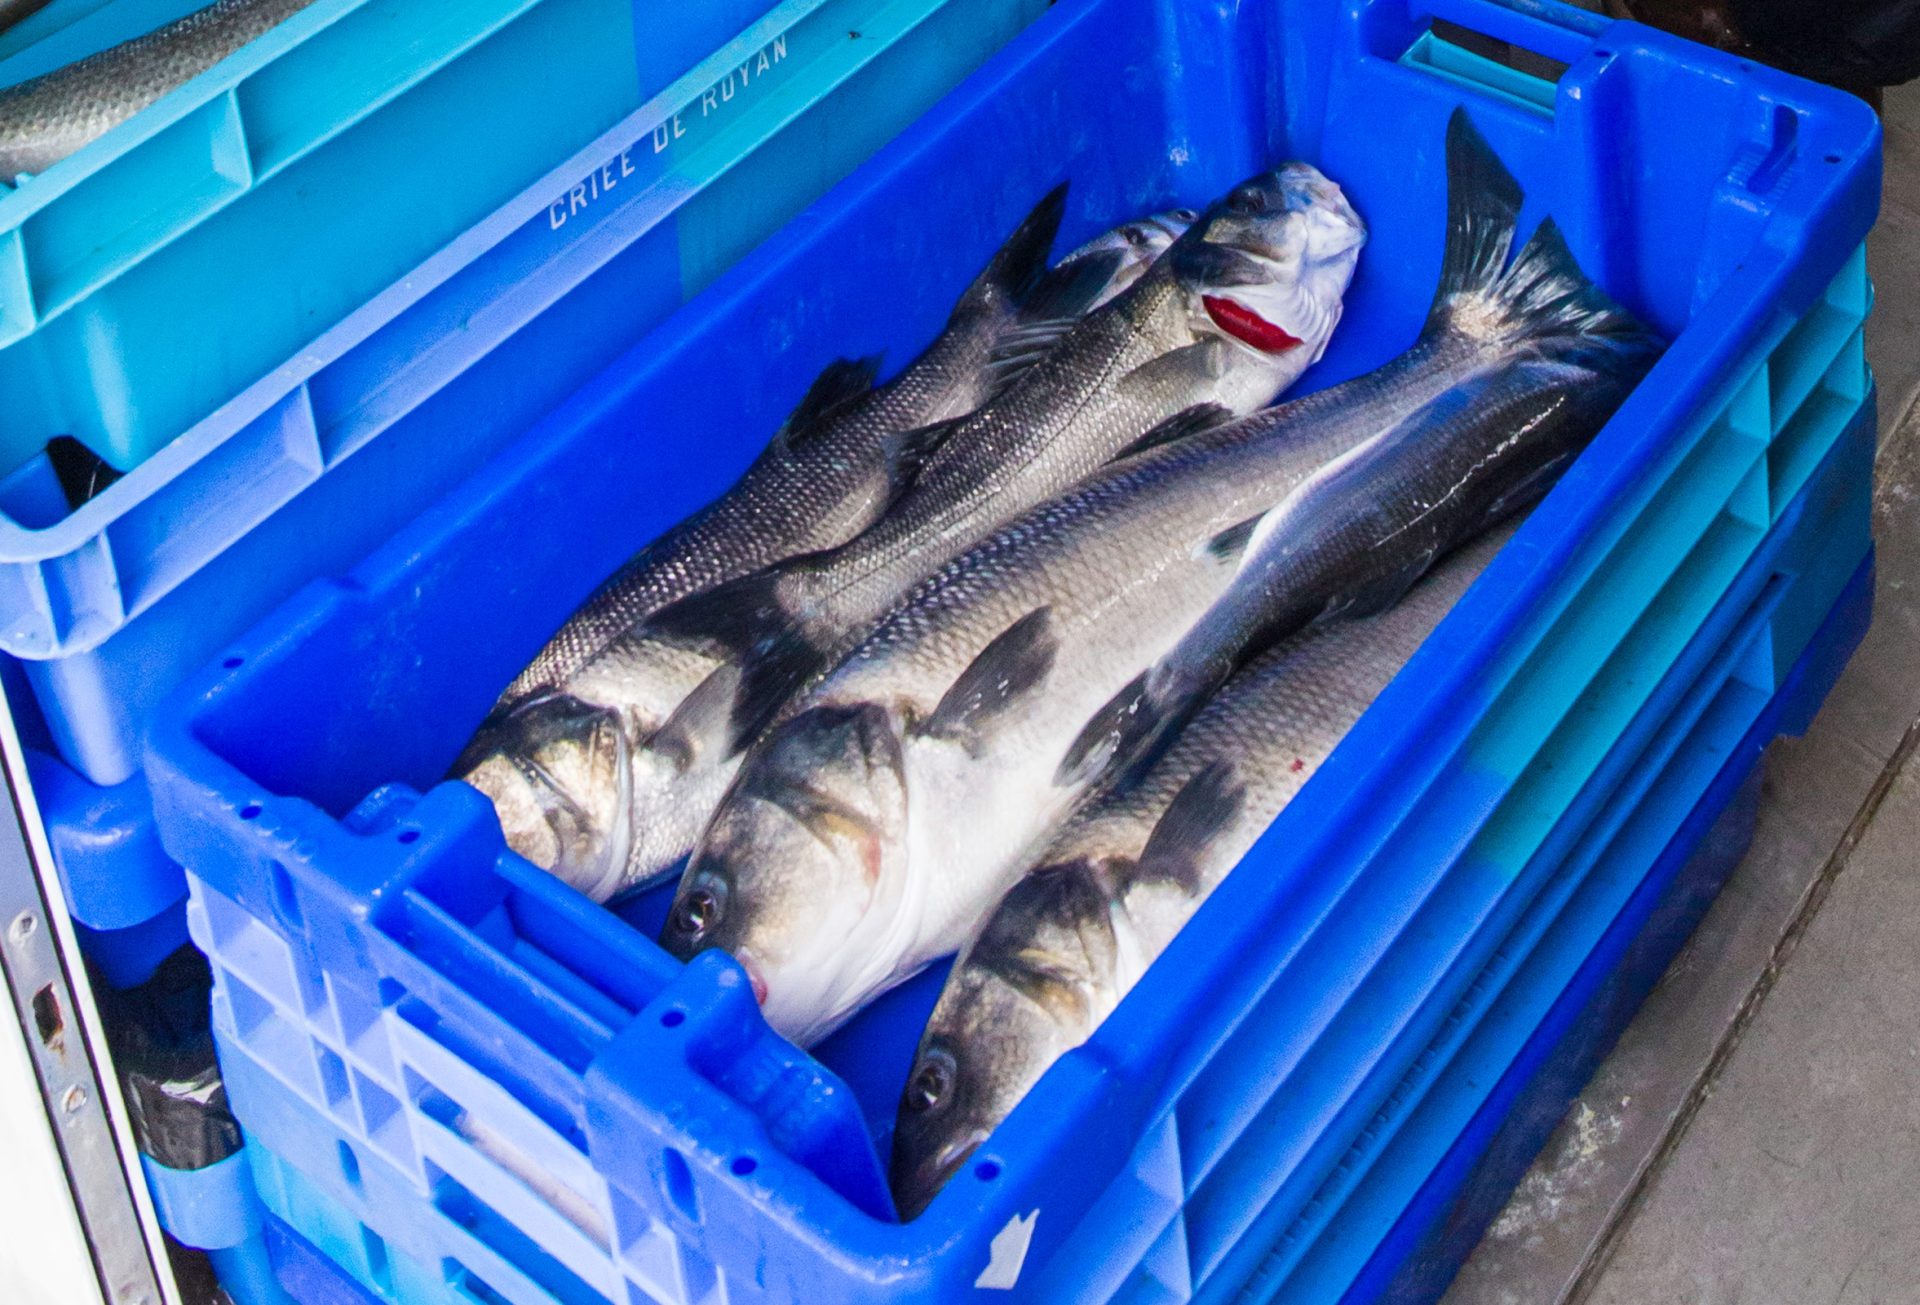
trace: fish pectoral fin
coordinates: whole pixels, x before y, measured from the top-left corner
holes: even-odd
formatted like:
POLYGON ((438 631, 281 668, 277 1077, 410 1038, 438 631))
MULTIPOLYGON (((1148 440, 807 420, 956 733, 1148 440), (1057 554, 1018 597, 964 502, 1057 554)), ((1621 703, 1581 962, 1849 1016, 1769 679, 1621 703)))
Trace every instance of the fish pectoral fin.
POLYGON ((1337 593, 1317 619, 1321 621, 1358 619, 1378 614, 1396 605, 1430 568, 1438 554, 1436 549, 1424 549, 1405 564, 1355 587, 1337 593))
POLYGON ((1231 763, 1223 759, 1205 766, 1184 785, 1157 822, 1140 856, 1138 878, 1177 883, 1190 892, 1198 892, 1202 856, 1208 846, 1241 816, 1248 796, 1231 763))
POLYGON ((888 438, 889 478, 892 492, 895 498, 915 481, 928 459, 944 445, 949 437, 971 414, 961 416, 898 433, 888 438))
POLYGON ((1163 390, 1192 393, 1198 382, 1217 380, 1226 374, 1231 346, 1218 337, 1210 337, 1162 354, 1136 367, 1117 382, 1117 390, 1137 392, 1144 401, 1165 401, 1163 390))
POLYGON ((1263 511, 1231 526, 1217 534, 1207 541, 1204 552, 1209 556, 1222 563, 1234 563, 1244 554, 1258 527, 1267 514, 1263 511))
POLYGON ((681 773, 690 770, 703 754, 716 744, 725 747, 730 740, 730 721, 741 678, 738 666, 727 662, 716 669, 679 703, 672 713, 646 740, 645 748, 670 761, 681 773))
POLYGON ((1078 316, 1038 318, 1009 329, 998 337, 982 369, 987 401, 1001 394, 1061 341, 1079 321, 1078 316))
POLYGON ((829 429, 825 419, 846 404, 863 397, 871 391, 881 363, 879 354, 856 359, 839 359, 827 365, 815 380, 781 427, 775 438, 776 443, 789 452, 802 446, 817 433, 829 429))
POLYGON ((1115 753, 1126 722, 1144 695, 1147 677, 1144 672, 1131 681, 1092 716, 1068 749, 1056 772, 1055 784, 1065 787, 1091 783, 1104 771, 1115 753))
POLYGON ((995 637, 960 674, 930 715, 916 725, 914 732, 922 736, 956 741, 973 753, 978 751, 982 732, 990 723, 1034 692, 1052 669, 1058 652, 1058 641, 1053 631, 1050 607, 1038 607, 995 637))
POLYGON ((1184 409, 1163 421, 1113 455, 1109 462, 1117 462, 1143 452, 1221 427, 1235 420, 1235 414, 1223 405, 1204 402, 1184 409))

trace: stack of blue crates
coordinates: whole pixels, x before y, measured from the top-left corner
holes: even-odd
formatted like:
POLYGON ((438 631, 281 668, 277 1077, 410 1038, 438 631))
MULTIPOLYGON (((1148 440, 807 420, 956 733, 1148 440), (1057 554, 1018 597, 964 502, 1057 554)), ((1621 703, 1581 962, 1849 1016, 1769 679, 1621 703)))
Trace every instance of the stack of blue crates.
MULTIPOLYGON (((413 501, 388 544, 288 600, 156 711, 145 770, 166 853, 188 869, 192 935, 216 968, 215 1031, 271 1241, 306 1290, 395 1301, 1373 1300, 1431 1298, 1744 847, 1764 747, 1810 720, 1869 618, 1873 394, 1860 334, 1871 299, 1861 247, 1878 202, 1879 128, 1854 100, 1648 31, 1537 0, 1060 1, 910 128, 744 259, 684 228, 665 263, 643 240, 647 213, 613 193, 608 240, 571 239, 597 203, 578 160, 482 242, 448 247, 488 310, 468 316, 428 294, 401 334, 406 411, 484 424, 485 460, 413 501), (592 587, 637 546, 729 483, 820 367, 837 354, 912 355, 1002 232, 1047 188, 1071 180, 1067 240, 1147 209, 1204 201, 1262 165, 1304 156, 1341 181, 1373 232, 1337 338, 1307 387, 1350 378, 1403 350, 1419 329, 1440 257, 1443 123, 1463 103, 1528 190, 1523 226, 1552 213, 1586 269, 1674 341, 1666 356, 1265 839, 1089 1043, 1062 1059, 919 1220, 895 1221, 878 1159, 937 971, 895 991, 810 1056, 769 1032, 737 967, 714 953, 681 965, 651 942, 663 895, 604 910, 509 853, 483 798, 439 779, 497 690, 592 587), (527 309, 518 285, 573 294, 500 343, 473 389, 445 353, 527 309), (1553 84, 1477 58, 1430 28, 1441 17, 1566 66, 1553 84)), ((299 428, 398 409, 386 367, 344 365, 299 392, 299 428)), ((730 209, 755 202, 752 187, 716 187, 730 209)))
MULTIPOLYGON (((67 901, 95 970, 113 986, 137 984, 186 939, 186 877, 158 842, 140 748, 153 709, 189 673, 314 576, 340 573, 498 451, 916 117, 1043 9, 1045 0, 727 0, 688 7, 649 0, 321 0, 74 156, 0 193, 0 637, 10 698, 30 741, 29 767, 67 901), (55 435, 75 438, 108 469, 98 493, 75 505, 44 446, 55 435)), ((198 8, 194 0, 58 0, 0 37, 0 86, 14 85, 198 8)), ((224 1253, 238 1275, 258 1250, 248 1170, 243 1161, 185 1173, 148 1163, 163 1221, 183 1242, 224 1253)))

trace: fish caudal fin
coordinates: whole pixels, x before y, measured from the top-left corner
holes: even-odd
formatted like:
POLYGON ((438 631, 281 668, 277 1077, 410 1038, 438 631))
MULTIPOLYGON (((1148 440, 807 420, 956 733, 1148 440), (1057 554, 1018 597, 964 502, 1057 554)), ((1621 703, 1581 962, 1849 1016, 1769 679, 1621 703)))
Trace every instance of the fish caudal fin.
POLYGON ((1659 345, 1644 324, 1610 298, 1580 268, 1553 218, 1544 219, 1510 264, 1523 197, 1521 188, 1461 107, 1450 118, 1446 143, 1448 198, 1447 233, 1440 280, 1428 319, 1427 332, 1454 331, 1490 340, 1533 340, 1557 336, 1627 346, 1635 350, 1659 345))

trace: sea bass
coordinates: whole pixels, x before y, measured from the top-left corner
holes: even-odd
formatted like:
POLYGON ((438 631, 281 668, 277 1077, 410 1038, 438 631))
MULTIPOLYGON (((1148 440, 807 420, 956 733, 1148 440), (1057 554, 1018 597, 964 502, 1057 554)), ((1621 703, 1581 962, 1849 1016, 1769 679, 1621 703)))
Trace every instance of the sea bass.
MULTIPOLYGON (((1089 718, 1247 585, 1245 556, 1329 473, 1416 430, 1448 433, 1456 404, 1533 369, 1567 329, 1532 271, 1505 269, 1519 207, 1518 189, 1470 129, 1452 136, 1446 255, 1429 325, 1414 350, 1370 375, 1117 466, 1001 530, 923 585, 753 750, 692 859, 662 942, 681 955, 710 944, 730 949, 764 991, 767 1020, 797 1042, 819 1038, 879 993, 960 945, 1020 869, 1023 851, 1102 773, 1099 764, 1067 765, 1084 746, 1089 718)), ((1591 288, 1565 260, 1553 263, 1559 293, 1578 297, 1591 288)), ((1486 418, 1524 436, 1535 426, 1495 405, 1486 418)), ((1520 438, 1518 460, 1540 444, 1520 438)))
POLYGON ((1039 359, 979 410, 955 421, 917 480, 876 526, 844 546, 772 567, 677 603, 650 622, 655 637, 717 649, 727 655, 728 738, 718 752, 728 758, 759 733, 796 691, 829 667, 913 586, 1003 522, 1088 476, 1164 420, 1195 404, 1211 402, 1241 414, 1263 407, 1321 356, 1336 324, 1365 230, 1338 187, 1309 165, 1295 163, 1245 181, 1207 209, 1127 291, 1064 330, 1040 328, 1015 346, 1039 359))
POLYGON ((875 389, 876 359, 837 362, 826 369, 762 455, 726 494, 643 549, 582 606, 507 689, 452 771, 493 800, 510 847, 599 900, 642 885, 684 856, 712 802, 697 812, 648 799, 693 760, 699 704, 662 729, 719 663, 701 650, 634 637, 634 628, 667 604, 779 559, 840 544, 871 525, 911 478, 947 420, 970 410, 1007 377, 1008 365, 994 354, 1014 332, 1042 328, 1057 314, 1075 318, 1130 285, 1179 231, 1177 214, 1131 223, 1074 252, 1049 273, 1045 260, 1063 212, 1064 187, 1040 203, 965 293, 936 342, 891 380, 875 389))
POLYGON ((1664 345, 1652 332, 1583 275, 1550 216, 1506 266, 1521 191, 1460 109, 1447 130, 1451 204, 1504 192, 1503 213, 1455 211, 1449 219, 1506 237, 1451 247, 1433 317, 1420 346, 1467 350, 1471 356, 1441 363, 1454 377, 1445 392, 1338 456, 1259 522, 1232 589, 1166 654, 1095 714, 1062 763, 1061 780, 1086 780, 1109 768, 1136 775, 1243 660, 1312 621, 1344 613, 1363 614, 1393 601, 1441 555, 1545 494, 1659 357, 1664 345), (1460 284, 1491 280, 1490 292, 1461 291, 1460 284))
POLYGON ((1394 607, 1372 618, 1323 625, 1268 651, 1230 679, 1137 785, 1092 796, 1062 824, 991 914, 953 968, 929 1020, 904 1089, 893 1137, 892 1186, 902 1218, 914 1218, 1058 1058, 1086 1041, 1315 771, 1478 575, 1510 533, 1502 530, 1447 560, 1394 607))
POLYGON ((306 7, 312 0, 217 0, 209 5, 144 35, 0 92, 0 182, 11 183, 20 175, 42 172, 306 7))

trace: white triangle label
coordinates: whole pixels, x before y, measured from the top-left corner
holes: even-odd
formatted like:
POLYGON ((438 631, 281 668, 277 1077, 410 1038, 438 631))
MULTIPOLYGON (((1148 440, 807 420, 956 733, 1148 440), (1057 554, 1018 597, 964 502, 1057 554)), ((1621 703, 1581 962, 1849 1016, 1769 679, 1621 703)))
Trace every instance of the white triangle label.
POLYGON ((992 1290, 1011 1290, 1019 1279, 1031 1242, 1035 1223, 1039 1212, 1037 1208, 1024 1216, 1014 1215, 991 1242, 989 1263, 975 1281, 976 1288, 992 1290))

